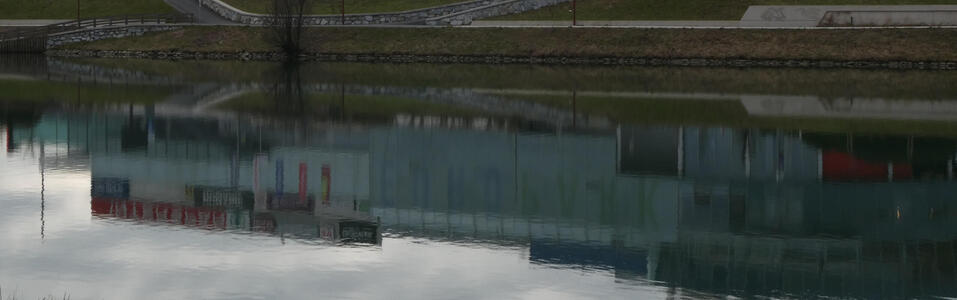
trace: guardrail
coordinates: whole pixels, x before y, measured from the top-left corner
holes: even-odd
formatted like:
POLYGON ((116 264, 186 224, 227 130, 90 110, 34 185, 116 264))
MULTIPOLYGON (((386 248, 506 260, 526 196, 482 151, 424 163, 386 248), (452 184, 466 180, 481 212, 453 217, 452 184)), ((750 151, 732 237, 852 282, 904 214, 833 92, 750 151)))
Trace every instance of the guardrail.
POLYGON ((27 28, 4 32, 0 32, 0 53, 31 53, 42 52, 46 50, 47 36, 77 30, 104 27, 155 24, 193 23, 193 14, 166 13, 166 14, 143 14, 103 17, 75 20, 38 27, 27 28))

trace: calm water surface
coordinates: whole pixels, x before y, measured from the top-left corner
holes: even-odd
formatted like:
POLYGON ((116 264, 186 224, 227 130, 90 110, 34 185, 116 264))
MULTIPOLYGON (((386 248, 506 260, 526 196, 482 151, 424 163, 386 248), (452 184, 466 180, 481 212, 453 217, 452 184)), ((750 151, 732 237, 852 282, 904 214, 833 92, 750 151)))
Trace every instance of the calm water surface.
POLYGON ((268 63, 81 60, 15 57, 0 59, 0 286, 4 297, 27 299, 66 293, 73 299, 601 299, 751 297, 925 298, 957 297, 957 184, 953 182, 957 141, 957 78, 954 72, 819 70, 640 68, 569 68, 522 66, 311 64, 294 67, 268 63))

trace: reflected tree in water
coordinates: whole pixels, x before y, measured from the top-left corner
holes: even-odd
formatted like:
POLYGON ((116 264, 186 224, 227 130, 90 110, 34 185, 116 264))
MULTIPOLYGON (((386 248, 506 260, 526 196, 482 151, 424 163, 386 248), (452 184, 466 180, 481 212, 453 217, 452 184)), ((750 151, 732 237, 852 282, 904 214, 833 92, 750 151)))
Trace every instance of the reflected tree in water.
POLYGON ((266 91, 274 106, 275 112, 286 114, 302 115, 307 111, 306 106, 306 96, 303 87, 301 66, 293 63, 287 63, 267 73, 268 90, 266 91))

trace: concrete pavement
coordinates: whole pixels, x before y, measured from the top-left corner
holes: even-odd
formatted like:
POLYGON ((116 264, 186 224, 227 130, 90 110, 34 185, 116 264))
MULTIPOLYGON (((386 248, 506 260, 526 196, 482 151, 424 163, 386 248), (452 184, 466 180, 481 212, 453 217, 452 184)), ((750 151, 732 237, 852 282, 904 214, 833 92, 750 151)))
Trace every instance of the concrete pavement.
POLYGON ((740 21, 742 27, 766 27, 770 26, 779 27, 836 27, 855 26, 859 27, 876 26, 953 26, 957 25, 957 5, 777 5, 773 6, 755 5, 748 8, 740 21))

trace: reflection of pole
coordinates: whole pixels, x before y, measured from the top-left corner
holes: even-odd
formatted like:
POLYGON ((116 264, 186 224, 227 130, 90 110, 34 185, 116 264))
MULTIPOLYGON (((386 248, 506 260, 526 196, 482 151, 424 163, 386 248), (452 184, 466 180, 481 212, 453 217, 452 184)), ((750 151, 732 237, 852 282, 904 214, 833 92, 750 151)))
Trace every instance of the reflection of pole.
POLYGON ((751 136, 751 129, 748 129, 745 134, 744 149, 744 168, 746 178, 750 179, 751 173, 751 158, 750 154, 751 148, 750 150, 751 136))
POLYGON ((913 136, 909 136, 907 139, 907 157, 908 161, 912 161, 913 160, 914 150, 914 140, 913 136))
POLYGON ((783 180, 785 172, 785 163, 784 142, 782 137, 783 133, 781 129, 778 129, 775 134, 775 146, 777 154, 777 161, 775 169, 776 182, 780 182, 783 180))
POLYGON ((889 182, 893 182, 894 171, 894 167, 893 163, 889 161, 888 163, 887 161, 887 181, 889 182))
POLYGON ((823 150, 818 148, 817 153, 817 171, 818 179, 819 181, 823 181, 823 150))
POLYGON ((622 148, 621 148, 623 144, 622 142, 621 125, 619 124, 616 128, 616 144, 617 144, 615 148, 616 154, 615 152, 616 162, 616 173, 620 173, 621 171, 621 160, 622 148))
POLYGON ((40 141, 40 152, 39 163, 41 179, 41 240, 45 239, 45 181, 44 162, 44 158, 45 154, 44 147, 42 141, 40 141))
POLYGON ((684 174, 684 134, 684 127, 679 127, 678 130, 677 158, 678 178, 682 178, 684 174))
POLYGON ((240 125, 237 119, 236 130, 236 147, 231 159, 230 168, 230 184, 232 188, 237 188, 239 184, 239 163, 241 136, 240 129, 240 125))
POLYGON ((954 160, 948 160, 947 165, 947 172, 948 180, 952 180, 954 176, 954 169, 953 171, 954 164, 954 160))
MULTIPOLYGON (((300 162, 299 167, 298 188, 299 204, 306 204, 308 193, 308 166, 305 162, 300 162)), ((325 171, 325 169, 322 170, 325 171)))
POLYGON ((518 194, 519 183, 518 166, 519 161, 518 142, 518 134, 513 134, 513 176, 514 182, 513 199, 516 201, 520 201, 518 194))
POLYGON ((6 148, 7 152, 13 152, 14 147, 13 140, 13 129, 12 124, 8 123, 6 127, 6 148))
POLYGON ((345 121, 345 109, 344 90, 344 84, 340 84, 340 100, 341 104, 340 111, 340 118, 345 121))
POLYGON ((847 148, 849 153, 852 154, 854 153, 854 137, 852 134, 848 134, 847 143, 847 148))
POLYGON ((572 104, 573 122, 572 127, 573 129, 577 128, 577 88, 573 90, 572 97, 572 104))

